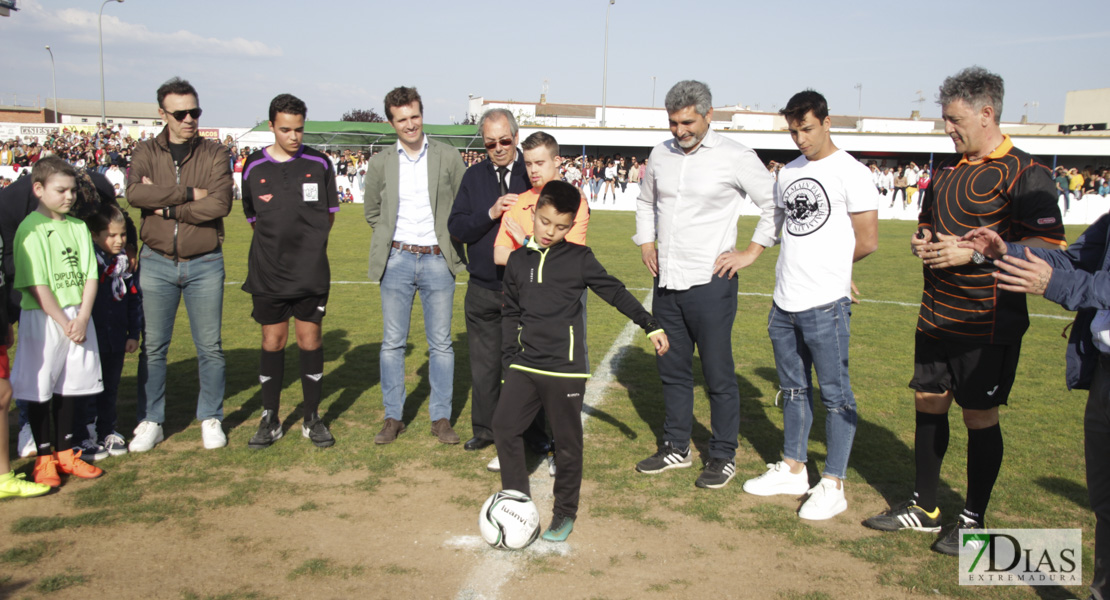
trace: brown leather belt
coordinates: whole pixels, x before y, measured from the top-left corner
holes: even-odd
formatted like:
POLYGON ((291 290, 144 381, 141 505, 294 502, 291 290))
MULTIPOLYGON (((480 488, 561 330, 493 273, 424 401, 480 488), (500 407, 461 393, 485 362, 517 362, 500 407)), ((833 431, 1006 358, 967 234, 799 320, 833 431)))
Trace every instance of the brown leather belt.
POLYGON ((423 246, 404 244, 397 241, 392 241, 392 248, 398 249, 416 254, 427 254, 440 255, 442 251, 438 245, 430 246, 423 246))

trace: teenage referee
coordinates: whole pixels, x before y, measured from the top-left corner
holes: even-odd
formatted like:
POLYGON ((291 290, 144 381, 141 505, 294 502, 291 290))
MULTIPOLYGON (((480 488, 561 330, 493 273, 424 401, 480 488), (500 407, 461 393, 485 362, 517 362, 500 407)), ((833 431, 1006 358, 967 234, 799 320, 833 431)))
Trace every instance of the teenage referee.
POLYGON ((333 166, 326 156, 302 144, 307 109, 303 101, 289 94, 281 94, 273 99, 269 108, 270 129, 275 134, 275 143, 250 155, 244 164, 242 190, 244 212, 254 231, 248 261, 248 275, 242 289, 253 296, 253 317, 262 327, 262 347, 259 376, 261 382, 263 411, 259 429, 247 444, 252 448, 265 448, 281 437, 283 432, 278 414, 284 371, 284 350, 287 342, 290 316, 294 319, 297 344, 299 348, 304 420, 301 433, 319 447, 331 447, 336 441, 318 415, 322 387, 323 361, 321 326, 330 289, 330 272, 327 250, 329 232, 339 207, 333 166))

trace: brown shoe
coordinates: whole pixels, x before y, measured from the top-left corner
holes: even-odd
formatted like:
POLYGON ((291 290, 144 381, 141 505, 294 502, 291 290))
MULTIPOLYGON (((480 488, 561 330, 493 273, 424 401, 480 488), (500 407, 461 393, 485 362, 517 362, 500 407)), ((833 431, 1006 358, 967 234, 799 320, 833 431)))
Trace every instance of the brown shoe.
POLYGON ((406 427, 401 421, 390 418, 386 418, 383 426, 380 432, 375 437, 374 442, 379 445, 388 444, 396 440, 398 435, 405 431, 406 427))
POLYGON ((450 424, 448 419, 444 418, 433 422, 431 429, 431 433, 435 435, 440 442, 446 444, 458 444, 460 440, 459 436, 455 433, 450 424))

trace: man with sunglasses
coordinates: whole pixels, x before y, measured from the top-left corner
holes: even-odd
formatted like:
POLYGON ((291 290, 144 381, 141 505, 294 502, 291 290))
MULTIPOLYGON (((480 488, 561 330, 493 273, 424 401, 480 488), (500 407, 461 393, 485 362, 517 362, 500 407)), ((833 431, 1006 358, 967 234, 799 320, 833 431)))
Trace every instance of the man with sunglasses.
POLYGON ((167 124, 159 135, 135 146, 126 194, 131 205, 141 209, 142 221, 140 236, 144 244, 140 254, 140 279, 146 321, 138 370, 138 426, 128 449, 132 452, 147 452, 163 439, 166 393, 166 360, 179 302, 183 296, 197 355, 200 381, 196 417, 200 421, 203 443, 208 450, 223 447, 228 442, 222 429, 225 365, 221 337, 224 273, 222 246, 224 235, 222 219, 230 213, 233 185, 228 150, 216 141, 200 138, 198 121, 202 113, 195 88, 185 80, 174 77, 157 89, 160 118, 167 124))
MULTIPOLYGON (((512 113, 505 109, 490 109, 479 118, 478 125, 489 160, 476 163, 464 175, 448 221, 448 229, 452 236, 467 245, 467 269, 470 274, 464 305, 470 361, 472 392, 471 420, 473 437, 463 445, 465 450, 479 450, 493 444, 492 418, 501 390, 501 298, 503 267, 494 264, 493 249, 503 215, 516 203, 518 195, 531 187, 521 154, 518 150, 518 125, 512 113)), ((545 454, 549 445, 544 429, 543 411, 525 434, 526 441, 533 450, 545 454)), ((487 468, 499 471, 496 455, 487 468)))

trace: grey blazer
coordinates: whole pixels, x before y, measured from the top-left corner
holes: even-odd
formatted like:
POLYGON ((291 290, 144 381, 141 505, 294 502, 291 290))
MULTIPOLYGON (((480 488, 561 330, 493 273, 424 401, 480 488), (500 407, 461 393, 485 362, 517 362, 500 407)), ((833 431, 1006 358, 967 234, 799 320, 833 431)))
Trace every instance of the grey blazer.
MULTIPOLYGON (((373 230, 370 244, 368 278, 380 282, 385 270, 393 239, 399 207, 399 159, 396 144, 377 153, 369 159, 364 182, 364 211, 366 220, 373 230)), ((457 150, 446 144, 429 138, 427 159, 428 163, 428 188, 435 224, 435 232, 440 249, 453 275, 457 274, 463 267, 461 246, 452 239, 448 231, 448 218, 465 170, 465 166, 457 150)))

